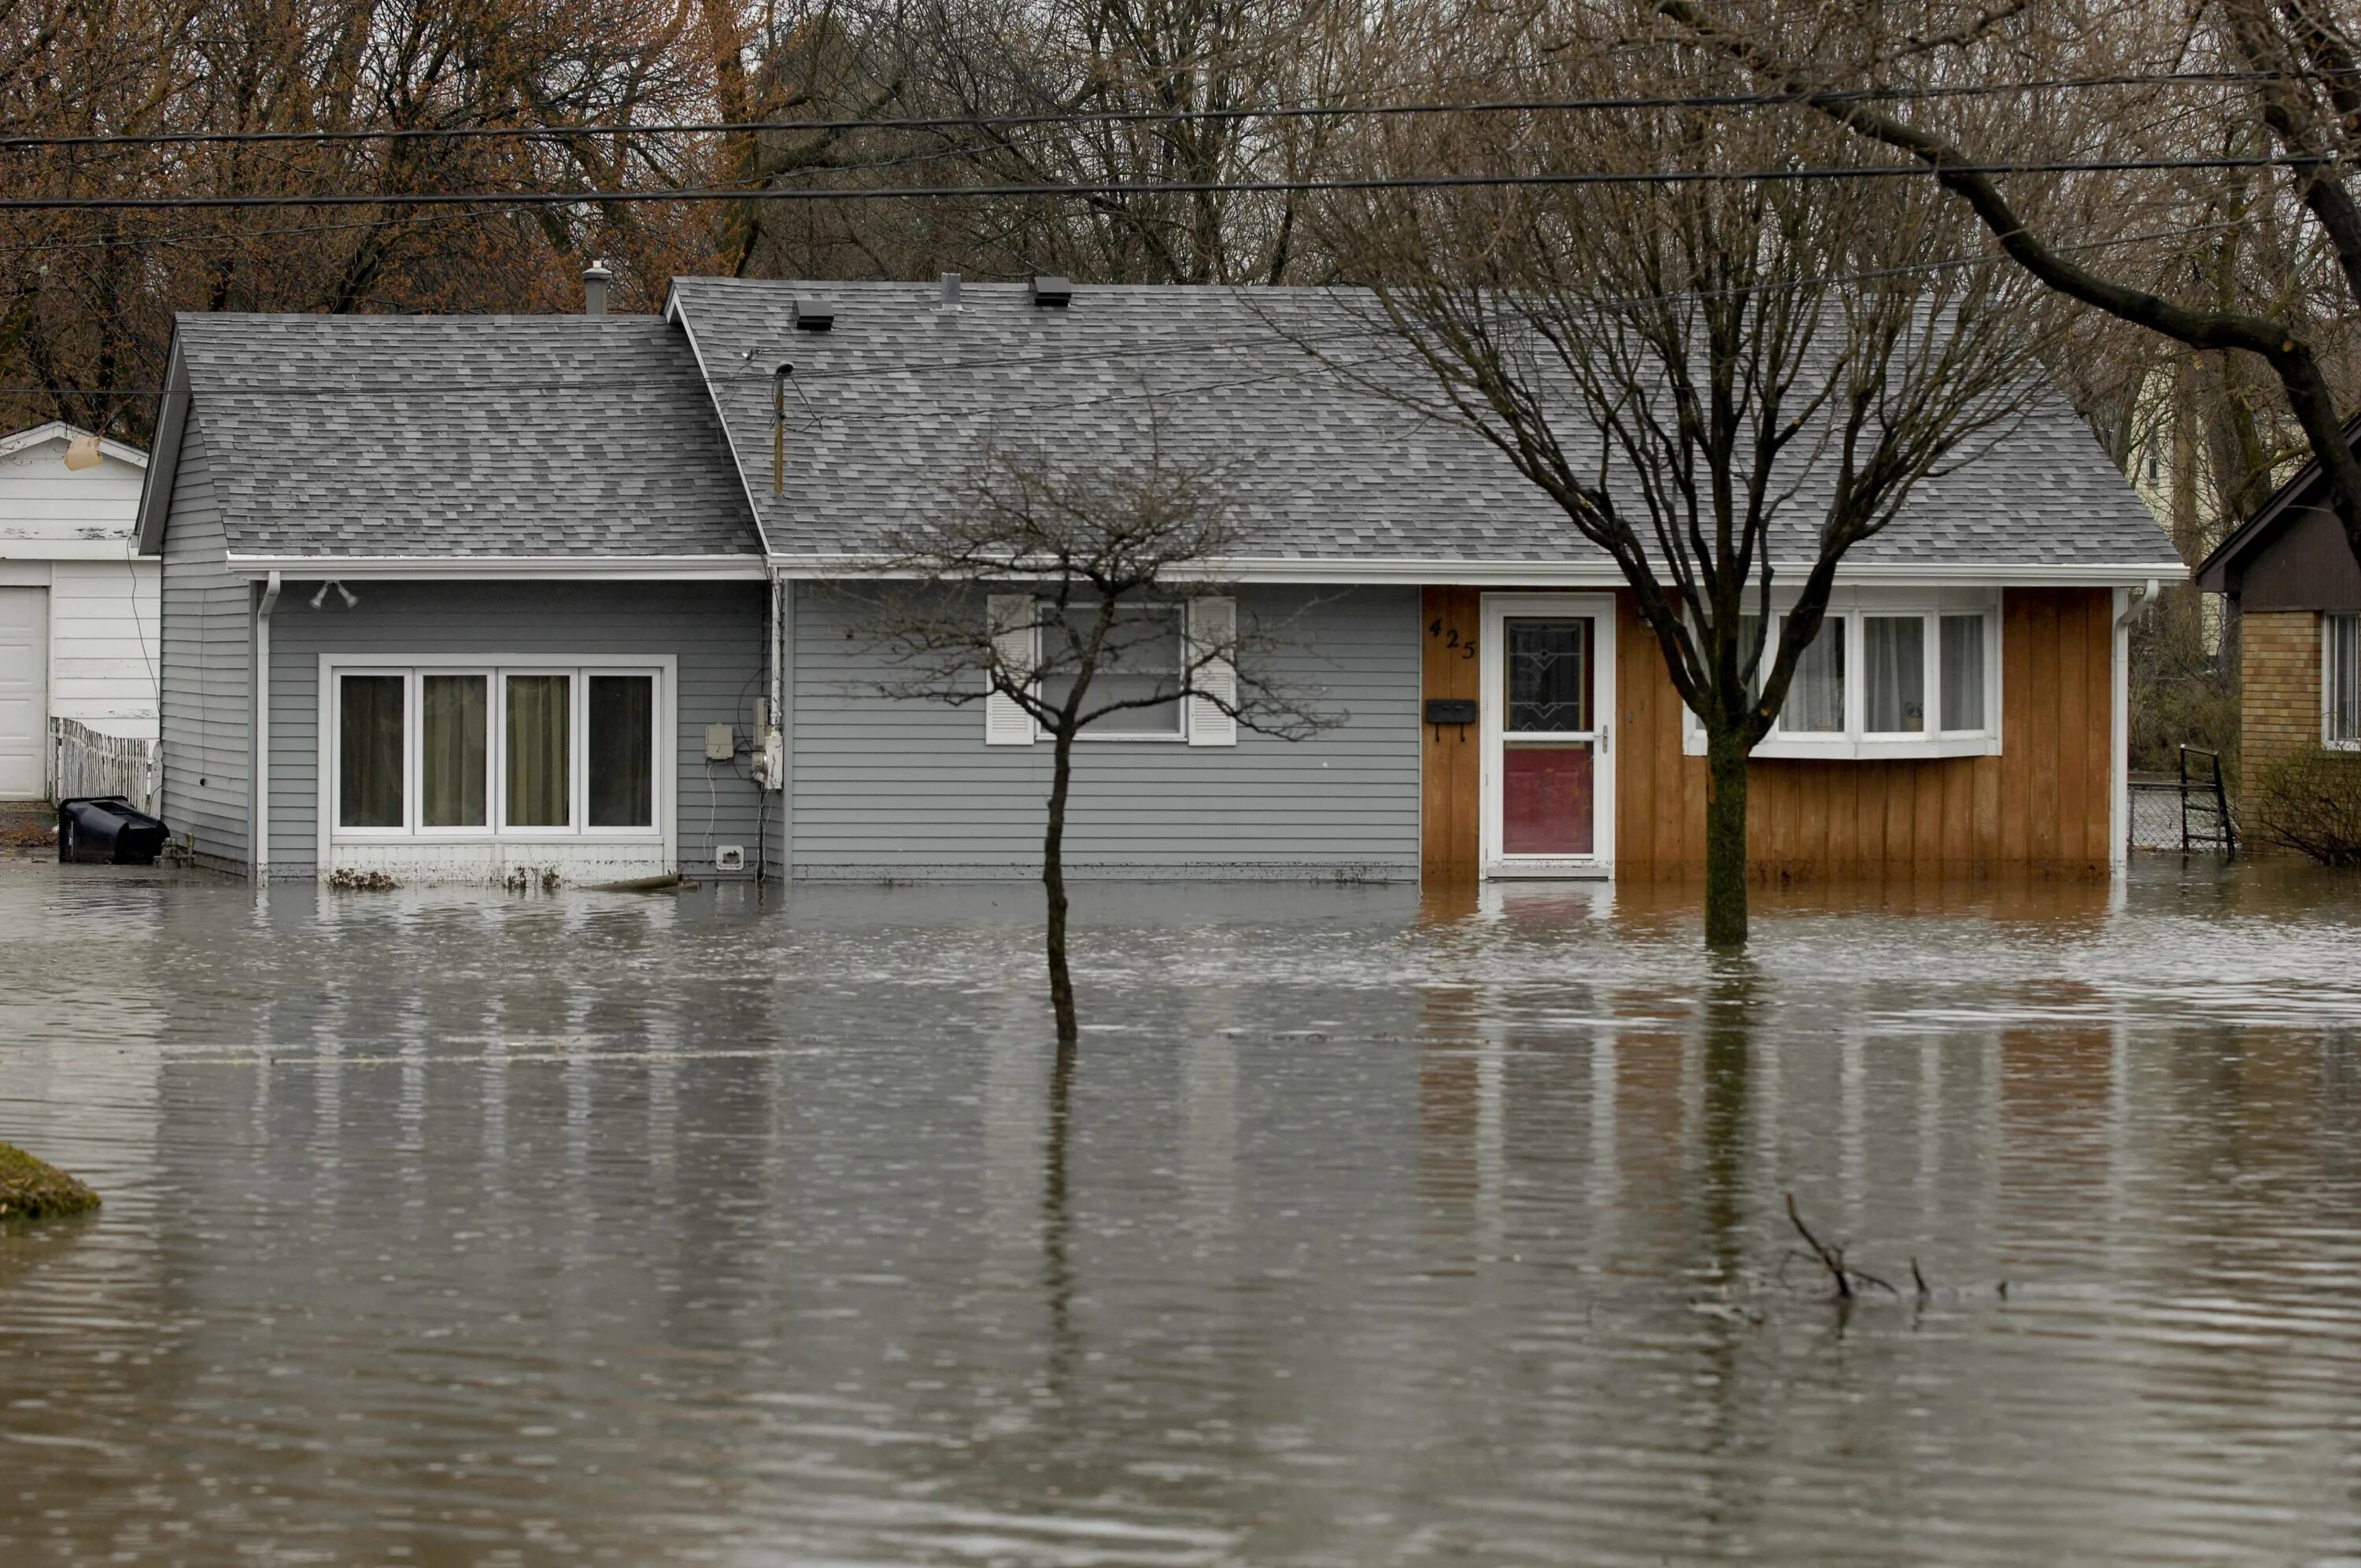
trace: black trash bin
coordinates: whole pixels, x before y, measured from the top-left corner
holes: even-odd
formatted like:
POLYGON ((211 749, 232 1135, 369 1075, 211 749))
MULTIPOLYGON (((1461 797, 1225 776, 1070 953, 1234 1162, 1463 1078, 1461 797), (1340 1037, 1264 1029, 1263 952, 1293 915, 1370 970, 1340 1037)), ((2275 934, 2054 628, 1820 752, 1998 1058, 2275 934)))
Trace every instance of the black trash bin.
POLYGON ((138 810, 126 796, 73 797, 58 803, 58 857, 60 863, 152 864, 170 840, 171 832, 163 821, 138 810))

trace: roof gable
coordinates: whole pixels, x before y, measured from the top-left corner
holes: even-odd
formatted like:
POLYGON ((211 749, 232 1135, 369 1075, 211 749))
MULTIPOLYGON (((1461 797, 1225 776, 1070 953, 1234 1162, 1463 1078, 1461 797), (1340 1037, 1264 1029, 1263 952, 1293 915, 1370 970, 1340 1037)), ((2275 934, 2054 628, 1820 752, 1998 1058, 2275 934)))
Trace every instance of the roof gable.
POLYGON ((95 465, 70 470, 63 462, 72 442, 93 433, 63 421, 54 421, 0 438, 0 560, 122 559, 131 532, 148 455, 137 448, 104 437, 97 438, 99 459, 95 465))
MULTIPOLYGON (((761 552, 709 401, 680 334, 650 317, 397 317, 186 313, 176 322, 171 387, 185 401, 159 425, 159 470, 192 403, 203 410, 208 458, 233 558, 587 559, 756 555, 761 552)), ((152 477, 143 537, 159 522, 158 490, 169 504, 169 472, 152 477)))

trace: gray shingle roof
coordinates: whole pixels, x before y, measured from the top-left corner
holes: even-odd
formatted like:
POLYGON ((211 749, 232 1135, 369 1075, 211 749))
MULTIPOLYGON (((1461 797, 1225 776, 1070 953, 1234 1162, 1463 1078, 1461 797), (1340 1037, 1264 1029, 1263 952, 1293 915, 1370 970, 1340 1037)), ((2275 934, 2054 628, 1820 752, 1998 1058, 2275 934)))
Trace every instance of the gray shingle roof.
MULTIPOLYGON (((1252 555, 1308 560, 1603 561, 1546 498, 1477 437, 1340 380, 1300 345, 1315 340, 1367 375, 1424 377, 1371 345, 1357 301, 1325 290, 1080 286, 1069 309, 1034 308, 1024 285, 968 285, 959 314, 938 312, 933 285, 763 282, 693 278, 675 280, 675 301, 695 336, 774 551, 789 557, 862 552, 886 529, 940 505, 987 441, 1040 443, 1067 461, 1120 453, 1140 441, 1151 402, 1167 448, 1246 461, 1238 489, 1252 555), (771 367, 795 364, 783 498, 771 496, 771 367), (793 302, 799 294, 834 305, 834 329, 823 334, 793 330, 793 302)), ((2175 559, 2167 537, 2063 400, 2048 399, 1986 455, 1920 488, 1899 521, 1852 554, 1861 563, 2025 565, 2152 565, 2175 559)), ((1806 502, 1773 553, 1782 561, 1807 558, 1815 515, 1806 502)))
POLYGON ((690 350, 678 329, 654 317, 408 317, 183 313, 177 333, 233 553, 251 555, 552 557, 752 554, 761 552, 743 494, 690 350))

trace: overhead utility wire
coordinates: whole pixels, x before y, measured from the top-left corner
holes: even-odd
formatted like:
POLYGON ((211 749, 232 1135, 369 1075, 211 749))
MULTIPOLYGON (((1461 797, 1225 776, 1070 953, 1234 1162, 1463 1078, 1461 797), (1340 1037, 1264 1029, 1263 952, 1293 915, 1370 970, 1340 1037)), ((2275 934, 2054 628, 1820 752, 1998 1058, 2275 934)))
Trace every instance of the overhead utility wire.
MULTIPOLYGON (((1159 343, 1094 350, 906 362, 868 367, 798 372, 798 382, 830 383, 955 372, 1104 363, 1137 358, 1169 359, 1235 350, 1246 345, 1246 339, 1199 339, 1175 344, 1159 343)), ((431 381, 415 378, 375 383, 311 384, 283 382, 228 389, 226 395, 242 397, 348 395, 375 397, 416 390, 563 391, 672 387, 676 378, 568 377, 496 381, 431 381)), ((1759 287, 1833 286, 1998 262, 1996 256, 1958 256, 1800 280, 1774 280, 1759 287)), ((2243 219, 2224 221, 2058 247, 2060 253, 2078 253, 2244 227, 2243 219)), ((0 385, 0 395, 162 397, 169 389, 149 387, 102 389, 45 384, 0 385)), ((1748 290, 1734 288, 1621 297, 1599 302, 1606 309, 1732 297, 1748 290)), ((769 386, 774 372, 721 369, 706 372, 700 378, 710 383, 769 386)), ((1299 346, 1369 335, 1374 323, 1324 332, 1285 335, 1299 346)))
POLYGON ((2188 71, 2067 77, 1942 86, 1684 94, 1225 107, 829 119, 492 126, 414 126, 317 130, 155 132, 0 137, 0 150, 16 151, 87 147, 373 142, 429 139, 542 138, 559 140, 583 137, 998 129, 1268 119, 1309 119, 1470 114, 1629 112, 1653 109, 1776 106, 1810 102, 1916 102, 2125 86, 2235 84, 2317 80, 2361 72, 2357 66, 2349 71, 2188 71))
POLYGON ((0 198, 0 212, 177 210, 360 206, 398 207, 496 205, 528 207, 686 202, 830 201, 1347 192, 1359 191, 1697 184, 1918 177, 1967 173, 1989 175, 2301 168, 2336 164, 2334 156, 2288 154, 2223 158, 2048 160, 1944 164, 1811 165, 1744 170, 1689 170, 1620 171, 1599 170, 1208 181, 1041 182, 951 187, 736 187, 562 192, 327 192, 157 197, 49 196, 0 198))

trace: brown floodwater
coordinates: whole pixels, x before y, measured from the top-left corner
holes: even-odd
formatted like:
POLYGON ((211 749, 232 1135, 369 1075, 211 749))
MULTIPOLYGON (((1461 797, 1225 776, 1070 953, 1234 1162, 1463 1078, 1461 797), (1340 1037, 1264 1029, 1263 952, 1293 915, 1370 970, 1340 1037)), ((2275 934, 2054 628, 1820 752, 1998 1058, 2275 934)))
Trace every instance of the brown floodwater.
POLYGON ((1708 962, 1686 894, 1539 886, 1429 899, 1387 888, 1086 886, 1078 899, 1082 1045, 1062 1069, 1045 1034, 1032 888, 703 890, 684 895, 354 893, 0 862, 0 1135, 83 1175, 108 1198, 93 1220, 0 1232, 0 1563, 2361 1563, 2361 881, 2283 868, 2142 865, 2120 886, 1964 884, 1764 894, 1748 960, 1708 962), (1836 1305, 1785 1219, 1787 1193, 1823 1237, 1901 1289, 1836 1305))

